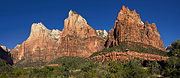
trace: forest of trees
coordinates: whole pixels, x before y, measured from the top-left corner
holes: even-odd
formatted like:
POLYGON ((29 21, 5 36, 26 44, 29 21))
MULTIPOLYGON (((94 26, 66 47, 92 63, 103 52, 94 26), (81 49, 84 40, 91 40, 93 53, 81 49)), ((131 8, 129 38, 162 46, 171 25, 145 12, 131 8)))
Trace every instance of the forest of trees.
POLYGON ((62 57, 48 64, 52 64, 57 63, 60 65, 56 67, 46 66, 42 68, 24 69, 13 70, 13 68, 11 68, 11 66, 3 64, 0 64, 2 67, 1 66, 0 71, 1 73, 0 78, 17 77, 31 78, 35 77, 39 78, 46 77, 54 78, 52 77, 69 78, 69 77, 76 78, 92 78, 96 77, 101 78, 135 78, 154 77, 173 77, 177 78, 180 77, 180 60, 175 57, 172 57, 168 59, 165 61, 149 61, 147 60, 143 61, 139 59, 129 60, 128 62, 124 63, 120 63, 116 61, 106 61, 103 63, 102 64, 98 62, 97 63, 93 63, 96 61, 89 59, 85 58, 73 57, 62 57))

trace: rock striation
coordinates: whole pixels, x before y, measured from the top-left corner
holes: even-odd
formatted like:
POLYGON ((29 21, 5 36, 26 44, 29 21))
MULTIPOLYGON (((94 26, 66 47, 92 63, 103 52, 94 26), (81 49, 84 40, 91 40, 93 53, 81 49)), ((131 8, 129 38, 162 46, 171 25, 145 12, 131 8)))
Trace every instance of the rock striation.
POLYGON ((158 55, 145 53, 140 53, 132 51, 124 52, 119 52, 113 51, 115 52, 107 53, 109 54, 95 56, 90 59, 93 59, 102 60, 103 63, 105 59, 106 60, 119 60, 117 59, 124 60, 128 60, 138 58, 146 60, 155 61, 155 60, 158 61, 165 60, 169 58, 170 57, 166 57, 158 55))
POLYGON ((165 51, 165 49, 163 43, 161 39, 161 37, 158 31, 157 32, 157 28, 155 24, 155 23, 150 24, 147 22, 143 23, 139 15, 140 14, 137 14, 135 10, 131 11, 130 11, 128 7, 123 6, 119 13, 117 18, 116 19, 114 26, 114 27, 115 28, 110 30, 108 35, 106 39, 106 43, 105 44, 106 48, 108 48, 118 45, 122 42, 126 41, 139 42, 149 45, 153 45, 152 46, 164 51, 165 51))
POLYGON ((16 63, 18 60, 18 55, 19 49, 21 45, 22 44, 17 44, 10 52, 12 55, 13 62, 16 63))
POLYGON ((106 38, 108 34, 106 30, 96 30, 96 32, 100 38, 105 39, 106 38))
POLYGON ((15 63, 21 60, 29 60, 33 62, 39 60, 40 60, 44 62, 48 62, 58 57, 67 56, 89 57, 91 54, 105 48, 109 48, 120 44, 125 41, 140 42, 155 47, 164 51, 165 50, 160 36, 156 26, 154 23, 150 24, 147 22, 143 23, 140 18, 139 14, 137 14, 135 10, 131 11, 127 8, 128 7, 123 6, 119 13, 115 23, 114 28, 109 31, 109 35, 105 30, 96 30, 92 28, 82 16, 71 10, 69 12, 69 16, 64 21, 64 27, 62 31, 62 32, 56 29, 50 30, 45 27, 42 23, 33 23, 31 28, 31 32, 29 38, 21 44, 18 45, 13 49, 10 52, 12 55, 14 63, 15 63))
POLYGON ((7 61, 8 64, 13 65, 13 60, 12 60, 10 52, 9 53, 8 48, 5 47, 7 46, 0 46, 0 58, 6 61, 7 61))
POLYGON ((33 62, 38 60, 42 60, 44 62, 48 62, 58 57, 65 56, 71 56, 88 57, 93 53, 99 50, 104 48, 104 44, 105 40, 99 37, 95 30, 90 26, 84 18, 75 12, 71 10, 69 12, 69 16, 64 22, 64 28, 62 32, 56 29, 50 30, 45 27, 42 23, 36 23, 32 24, 31 31, 29 38, 21 44, 16 46, 15 48, 10 51, 12 53, 14 62, 15 63, 21 60, 30 60, 33 62))
POLYGON ((104 39, 101 39, 96 32, 87 22, 82 16, 71 10, 69 11, 69 15, 67 19, 65 19, 64 24, 64 29, 62 31, 60 40, 59 51, 58 56, 75 56, 84 57, 88 57, 93 53, 99 50, 104 48, 104 39))
POLYGON ((55 58, 55 54, 58 49, 59 42, 58 44, 58 42, 60 38, 60 33, 62 32, 56 29, 55 31, 54 29, 52 30, 47 29, 41 22, 39 23, 33 23, 31 28, 31 32, 29 38, 21 44, 17 45, 15 48, 10 51, 13 56, 14 62, 15 63, 20 60, 25 59, 31 59, 31 61, 40 60, 46 61, 50 61, 54 59, 52 58, 55 58))

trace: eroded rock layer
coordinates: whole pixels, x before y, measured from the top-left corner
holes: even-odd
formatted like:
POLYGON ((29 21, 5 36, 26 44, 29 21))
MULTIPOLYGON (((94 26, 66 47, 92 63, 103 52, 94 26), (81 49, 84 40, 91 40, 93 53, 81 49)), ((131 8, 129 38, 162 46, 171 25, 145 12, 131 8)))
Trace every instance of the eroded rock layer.
POLYGON ((153 60, 159 61, 168 59, 170 57, 166 57, 158 55, 145 53, 140 53, 132 51, 124 52, 114 52, 116 51, 109 53, 105 55, 100 55, 92 57, 92 59, 102 60, 103 63, 105 59, 106 60, 119 60, 117 59, 124 60, 128 60, 137 58, 146 60, 155 61, 153 60))
POLYGON ((106 40, 105 46, 107 47, 105 48, 108 48, 118 45, 122 42, 126 41, 139 42, 149 45, 151 45, 155 47, 164 51, 165 51, 165 49, 163 43, 161 39, 161 37, 158 31, 157 32, 157 28, 155 24, 155 23, 150 24, 147 22, 145 22, 145 24, 142 22, 140 17, 139 14, 137 14, 135 10, 131 11, 130 11, 128 7, 123 6, 119 13, 117 18, 116 19, 114 26, 114 27, 115 28, 110 30, 106 40))
POLYGON ((69 16, 66 20, 65 18, 64 24, 64 28, 61 34, 61 36, 59 50, 60 54, 59 52, 58 56, 75 56, 84 57, 88 57, 93 53, 99 50, 104 48, 104 39, 101 39, 96 32, 87 22, 84 18, 75 12, 71 10, 69 12, 69 16))
POLYGON ((15 48, 11 50, 12 56, 13 54, 13 59, 15 63, 21 60, 29 60, 33 62, 37 60, 41 60, 45 62, 48 62, 58 57, 65 56, 70 56, 89 57, 92 53, 96 52, 96 51, 104 48, 104 44, 105 40, 99 37, 95 30, 90 26, 88 25, 86 20, 83 17, 71 10, 69 12, 69 16, 64 22, 64 28, 62 32, 56 29, 57 30, 50 30, 45 27, 42 23, 36 23, 32 24, 31 31, 29 38, 21 44, 16 46, 15 48))

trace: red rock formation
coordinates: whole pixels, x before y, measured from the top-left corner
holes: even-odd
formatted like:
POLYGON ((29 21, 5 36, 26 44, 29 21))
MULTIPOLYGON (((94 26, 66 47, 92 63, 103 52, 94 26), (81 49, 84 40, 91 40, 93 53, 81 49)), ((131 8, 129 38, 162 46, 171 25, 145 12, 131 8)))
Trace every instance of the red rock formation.
MULTIPOLYGON (((164 51, 164 47, 160 36, 154 23, 152 24, 147 23, 147 21, 144 25, 139 16, 135 11, 131 11, 123 6, 121 11, 119 13, 115 23, 114 29, 111 29, 107 37, 106 41, 106 43, 104 39, 100 38, 96 31, 90 26, 84 18, 75 12, 71 11, 70 9, 69 16, 64 22, 64 28, 62 32, 62 33, 58 30, 50 30, 45 27, 42 23, 35 23, 33 24, 31 29, 31 33, 28 39, 25 41, 18 47, 10 51, 13 54, 15 63, 20 60, 25 59, 31 59, 31 61, 42 60, 47 62, 52 60, 56 58, 56 57, 67 56, 71 56, 88 57, 93 53, 104 48, 104 43, 107 48, 118 45, 122 42, 125 41, 141 42, 145 44, 151 45, 164 51)), ((110 58, 112 57, 108 57, 106 58, 110 58)), ((126 57, 123 58, 126 59, 126 57)))
POLYGON ((42 60, 46 62, 50 61, 56 58, 57 57, 66 56, 70 56, 89 57, 92 53, 96 52, 96 51, 104 48, 104 39, 101 39, 97 34, 95 30, 90 26, 89 26, 84 18, 71 10, 69 13, 69 17, 66 19, 65 20, 64 28, 62 32, 62 34, 60 34, 61 32, 58 30, 50 30, 45 27, 42 23, 34 23, 31 28, 31 33, 28 39, 25 41, 19 46, 11 50, 12 55, 13 53, 14 61, 15 63, 20 60, 25 59, 31 59, 32 63, 33 62, 37 60, 42 60))
POLYGON ((132 51, 124 52, 125 53, 121 52, 114 52, 116 51, 103 55, 100 56, 100 55, 92 57, 92 59, 101 59, 103 63, 104 60, 118 60, 116 59, 127 60, 137 58, 138 58, 146 60, 154 61, 155 59, 156 61, 165 60, 169 58, 170 57, 164 57, 159 55, 144 53, 140 53, 132 51))
POLYGON ((61 32, 58 30, 50 30, 45 27, 42 23, 34 23, 33 25, 32 23, 31 32, 29 38, 25 41, 19 46, 14 48, 14 49, 10 51, 13 55, 14 57, 14 61, 15 63, 20 60, 25 59, 31 59, 33 61, 38 60, 49 61, 53 60, 54 57, 55 59, 56 52, 58 48, 60 35, 61 32))
POLYGON ((104 48, 104 40, 99 37, 96 32, 92 27, 88 25, 87 21, 81 16, 75 12, 71 10, 69 12, 69 16, 66 20, 65 18, 64 24, 64 28, 61 34, 61 36, 59 50, 58 56, 74 56, 85 57, 89 57, 92 53, 96 52, 96 51, 104 48))
POLYGON ((19 48, 21 44, 17 44, 16 47, 11 50, 10 49, 10 53, 11 53, 13 58, 12 58, 14 63, 16 63, 18 60, 18 56, 19 48))
POLYGON ((107 48, 118 45, 122 42, 125 41, 140 42, 146 44, 151 45, 164 51, 165 51, 165 49, 159 33, 157 30, 157 28, 155 24, 155 23, 150 24, 147 22, 145 22, 145 24, 142 22, 140 17, 139 14, 137 14, 135 10, 131 11, 130 11, 128 7, 123 6, 118 15, 118 17, 117 17, 115 22, 114 29, 112 29, 110 30, 106 40, 105 47, 106 45, 106 49, 107 48))

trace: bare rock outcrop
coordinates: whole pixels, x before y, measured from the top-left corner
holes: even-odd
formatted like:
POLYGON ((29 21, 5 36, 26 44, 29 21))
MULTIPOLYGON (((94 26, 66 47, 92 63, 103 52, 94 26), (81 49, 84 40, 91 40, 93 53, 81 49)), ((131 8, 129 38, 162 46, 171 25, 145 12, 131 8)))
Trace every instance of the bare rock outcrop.
POLYGON ((135 10, 131 11, 130 11, 128 7, 123 6, 119 13, 117 18, 116 19, 114 26, 114 27, 115 28, 110 30, 106 40, 105 46, 107 47, 105 48, 108 48, 118 45, 122 42, 126 41, 139 42, 149 45, 153 45, 152 46, 164 51, 165 51, 165 49, 163 43, 161 39, 161 37, 158 31, 157 32, 157 28, 155 24, 155 23, 150 24, 147 22, 144 23, 142 22, 140 17, 139 14, 137 14, 135 10))
POLYGON ((96 32, 100 38, 105 39, 106 38, 108 34, 106 30, 96 30, 96 32))
POLYGON ((158 55, 145 53, 140 53, 132 51, 124 52, 114 52, 116 51, 103 55, 100 55, 92 57, 92 59, 102 60, 102 62, 105 60, 118 60, 116 59, 124 60, 128 60, 138 58, 146 60, 155 61, 153 60, 158 61, 165 60, 169 58, 170 57, 166 57, 158 55))
POLYGON ((3 45, 0 45, 0 46, 4 51, 9 52, 10 52, 10 49, 3 45))
POLYGON ((53 60, 53 57, 54 59, 56 54, 55 54, 58 49, 59 42, 58 44, 58 42, 60 38, 60 33, 62 32, 56 29, 55 31, 54 29, 52 30, 47 29, 42 23, 33 23, 31 28, 31 32, 29 38, 20 45, 20 46, 18 45, 13 49, 10 51, 13 55, 15 57, 13 58, 15 63, 20 60, 25 59, 31 59, 33 61, 38 60, 49 61, 53 60))
POLYGON ((99 50, 104 48, 104 39, 101 39, 96 32, 87 22, 84 18, 75 12, 71 10, 69 12, 69 16, 66 20, 65 18, 64 25, 64 29, 62 31, 60 40, 59 51, 61 53, 56 54, 59 56, 75 56, 84 57, 88 57, 93 53, 99 50))
POLYGON ((13 62, 15 63, 19 60, 16 59, 18 59, 18 55, 19 49, 21 45, 22 44, 18 44, 11 50, 10 51, 10 52, 12 55, 13 62))

